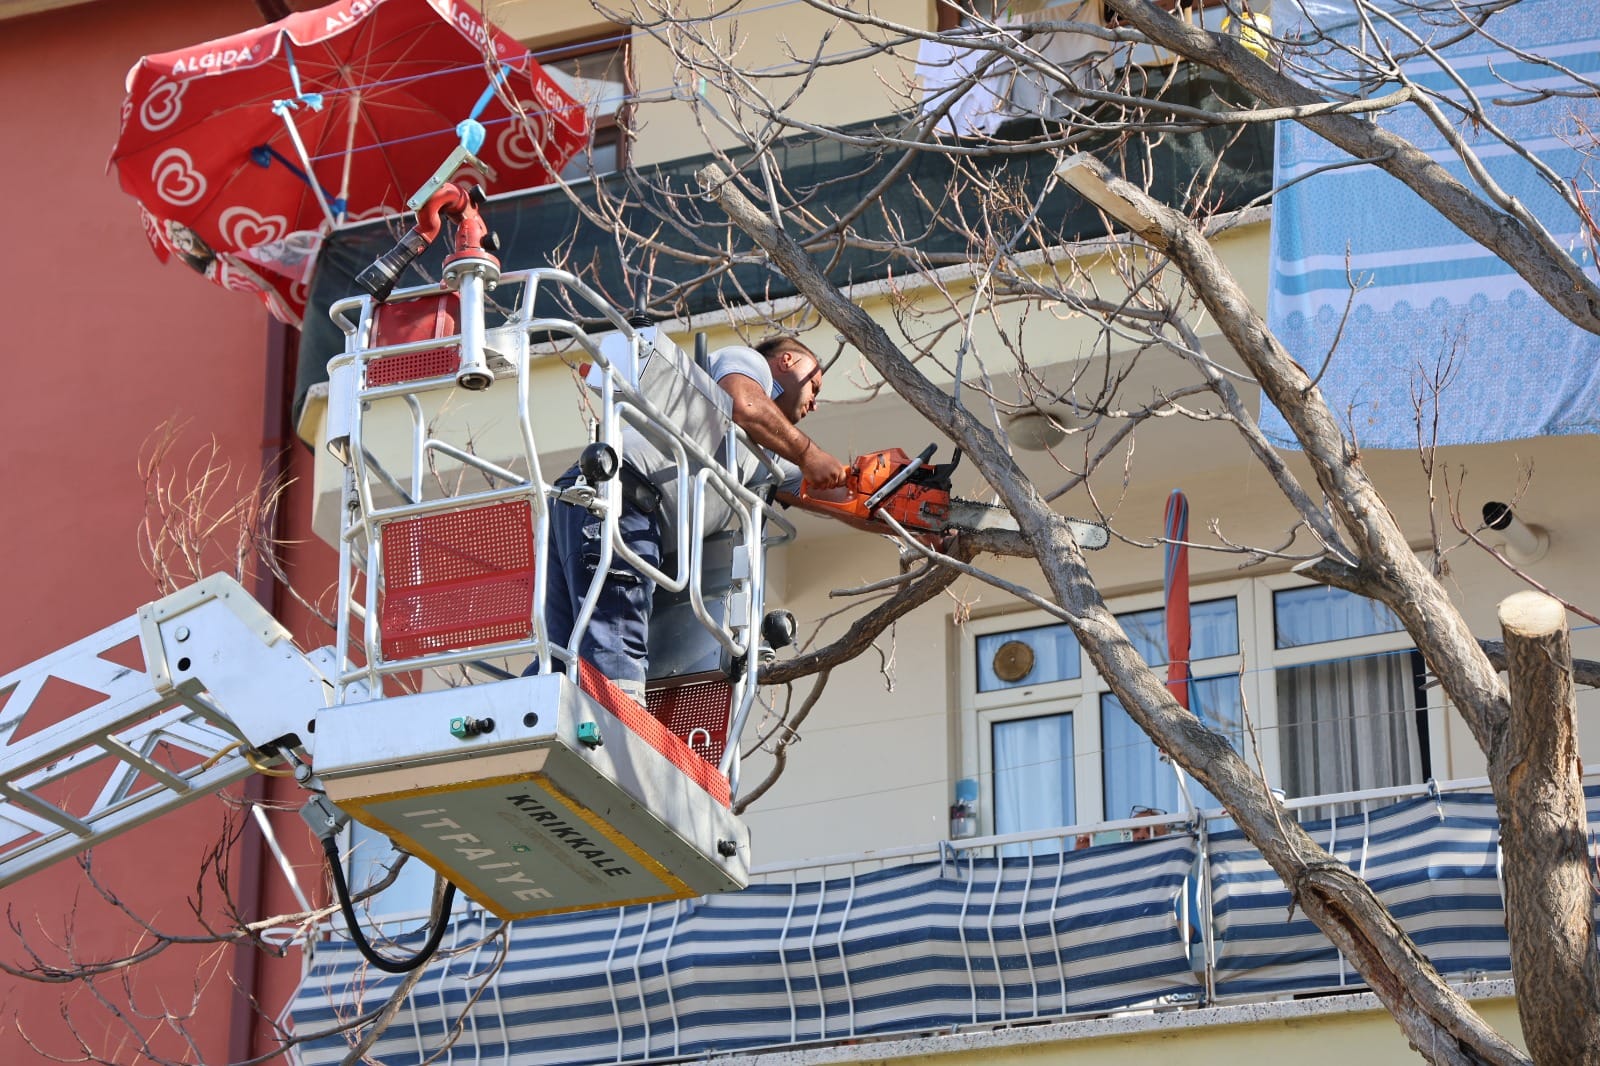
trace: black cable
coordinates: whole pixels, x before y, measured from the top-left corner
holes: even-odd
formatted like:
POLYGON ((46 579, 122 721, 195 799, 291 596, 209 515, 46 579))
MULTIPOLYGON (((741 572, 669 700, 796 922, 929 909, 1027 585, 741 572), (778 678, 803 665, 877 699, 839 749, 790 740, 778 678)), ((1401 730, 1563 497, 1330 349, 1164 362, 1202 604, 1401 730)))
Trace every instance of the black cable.
POLYGON ((337 845, 332 836, 323 838, 323 847, 332 875, 335 888, 351 937, 363 956, 374 966, 386 972, 398 974, 407 973, 419 967, 433 955, 441 942, 457 889, 453 882, 448 882, 437 912, 434 916, 432 931, 427 941, 415 956, 406 960, 392 960, 379 954, 366 939, 359 927, 344 875, 337 845))

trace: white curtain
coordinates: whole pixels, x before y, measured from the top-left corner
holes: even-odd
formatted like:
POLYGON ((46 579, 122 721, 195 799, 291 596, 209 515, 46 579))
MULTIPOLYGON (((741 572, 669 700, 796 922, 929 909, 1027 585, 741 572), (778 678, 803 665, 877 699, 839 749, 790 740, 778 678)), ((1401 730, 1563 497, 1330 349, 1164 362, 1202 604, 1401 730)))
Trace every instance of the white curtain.
POLYGON ((1410 651, 1278 669, 1276 678, 1280 753, 1284 787, 1289 796, 1298 797, 1419 782, 1423 774, 1417 726, 1417 700, 1410 651))
POLYGON ((1072 717, 1070 713, 996 723, 992 730, 992 762, 994 774, 995 833, 1002 834, 1074 824, 1072 717))
POLYGON ((976 656, 978 671, 978 692, 985 692, 1024 686, 1039 685, 1080 677, 1080 645, 1066 624, 1047 626, 982 635, 976 640, 976 656), (1022 676, 1010 681, 1003 680, 994 672, 994 655, 1002 646, 1014 642, 1022 643, 1029 648, 1032 656, 1031 666, 1022 676))
MULTIPOLYGON (((1193 603, 1190 610, 1190 661, 1237 654, 1239 650, 1237 605, 1233 598, 1193 603)), ((1165 608, 1154 608, 1144 611, 1121 613, 1116 616, 1135 648, 1148 664, 1154 667, 1166 664, 1168 659, 1165 630, 1165 608)))
MULTIPOLYGON (((1101 720, 1104 817, 1111 820, 1134 816, 1135 807, 1176 813, 1186 809, 1178 788, 1175 765, 1161 759, 1158 749, 1130 717, 1114 695, 1103 695, 1101 720)), ((1236 749, 1240 748, 1242 725, 1238 675, 1190 681, 1190 705, 1195 714, 1210 727, 1228 736, 1236 749)), ((1218 800, 1191 778, 1188 783, 1190 798, 1196 807, 1219 806, 1218 800)))

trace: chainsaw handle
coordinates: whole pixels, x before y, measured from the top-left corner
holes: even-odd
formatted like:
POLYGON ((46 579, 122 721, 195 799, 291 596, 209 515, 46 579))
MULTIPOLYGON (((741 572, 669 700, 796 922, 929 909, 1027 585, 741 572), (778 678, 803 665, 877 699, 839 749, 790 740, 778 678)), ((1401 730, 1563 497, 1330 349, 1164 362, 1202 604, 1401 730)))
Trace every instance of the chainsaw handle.
POLYGON ((865 502, 865 508, 869 516, 874 512, 919 469, 926 465, 936 451, 937 443, 927 445, 923 452, 898 472, 865 502))

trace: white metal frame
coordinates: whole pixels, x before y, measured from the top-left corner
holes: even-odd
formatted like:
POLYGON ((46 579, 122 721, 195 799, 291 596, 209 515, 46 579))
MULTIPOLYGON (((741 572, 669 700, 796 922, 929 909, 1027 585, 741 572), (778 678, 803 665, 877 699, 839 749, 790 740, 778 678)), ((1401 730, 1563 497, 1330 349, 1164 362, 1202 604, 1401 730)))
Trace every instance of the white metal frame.
POLYGON ((306 657, 293 647, 288 634, 239 584, 223 575, 215 575, 140 609, 139 613, 0 678, 6 716, 0 723, 0 887, 218 790, 255 772, 250 751, 290 737, 305 741, 307 725, 327 703, 328 689, 323 672, 332 662, 321 652, 306 657), (100 696, 93 705, 19 739, 16 735, 38 696, 59 679, 100 696), (123 647, 135 647, 139 668, 122 665, 123 647))
MULTIPOLYGON (((764 550, 794 537, 793 527, 739 480, 736 463, 728 467, 670 421, 636 386, 636 370, 652 341, 591 288, 569 272, 546 268, 505 273, 499 282, 502 293, 520 285, 520 298, 504 325, 485 330, 481 303, 460 302, 460 334, 374 348, 377 303, 365 295, 338 302, 330 312, 347 337, 346 353, 330 363, 330 403, 344 403, 348 413, 335 414, 349 439, 343 450, 349 466, 340 540, 339 701, 379 698, 387 675, 531 653, 546 673, 560 657, 574 682, 579 668, 575 651, 598 603, 603 576, 617 556, 671 591, 701 585, 700 526, 708 491, 727 501, 739 519, 748 567, 740 615, 718 625, 695 595, 695 617, 731 655, 745 657, 744 673, 735 680, 729 735, 736 738, 755 699, 759 661, 750 651, 757 638, 764 605, 764 550), (594 505, 605 523, 599 565, 575 623, 571 648, 554 647, 544 630, 545 570, 535 565, 533 639, 391 661, 383 659, 378 614, 382 524, 405 518, 513 500, 528 500, 534 517, 534 557, 544 558, 549 538, 549 503, 558 494, 541 467, 531 404, 531 334, 553 335, 578 347, 600 371, 599 439, 625 458, 622 428, 631 426, 667 447, 679 463, 678 564, 671 575, 639 558, 622 543, 616 521, 622 504, 619 478, 600 485, 594 505), (508 469, 430 435, 419 396, 457 387, 453 374, 383 386, 368 386, 365 368, 378 359, 453 344, 472 345, 498 357, 497 386, 515 388, 521 456, 508 469), (375 403, 400 398, 412 414, 411 481, 409 489, 374 462, 364 443, 364 427, 375 403), (568 305, 583 308, 627 341, 630 366, 615 365, 597 336, 569 318, 534 318, 533 309, 540 287, 558 287, 568 305), (424 498, 423 474, 430 453, 442 453, 503 483, 490 489, 424 498), (381 506, 374 489, 380 483, 399 493, 401 503, 381 506)), ((751 454, 770 467, 772 461, 729 422, 728 455, 751 454)), ((719 768, 737 784, 737 743, 729 743, 719 768)), ((440 294, 436 285, 396 291, 390 302, 440 294)))

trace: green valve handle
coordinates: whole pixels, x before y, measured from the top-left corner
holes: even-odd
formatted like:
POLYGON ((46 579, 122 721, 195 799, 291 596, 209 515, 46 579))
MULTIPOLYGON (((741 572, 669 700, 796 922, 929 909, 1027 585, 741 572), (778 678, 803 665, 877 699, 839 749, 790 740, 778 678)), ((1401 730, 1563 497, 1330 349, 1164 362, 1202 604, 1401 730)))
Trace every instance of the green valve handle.
POLYGON ((457 739, 469 739, 490 732, 494 729, 494 720, 490 718, 479 719, 468 716, 458 716, 450 719, 449 732, 457 739))

